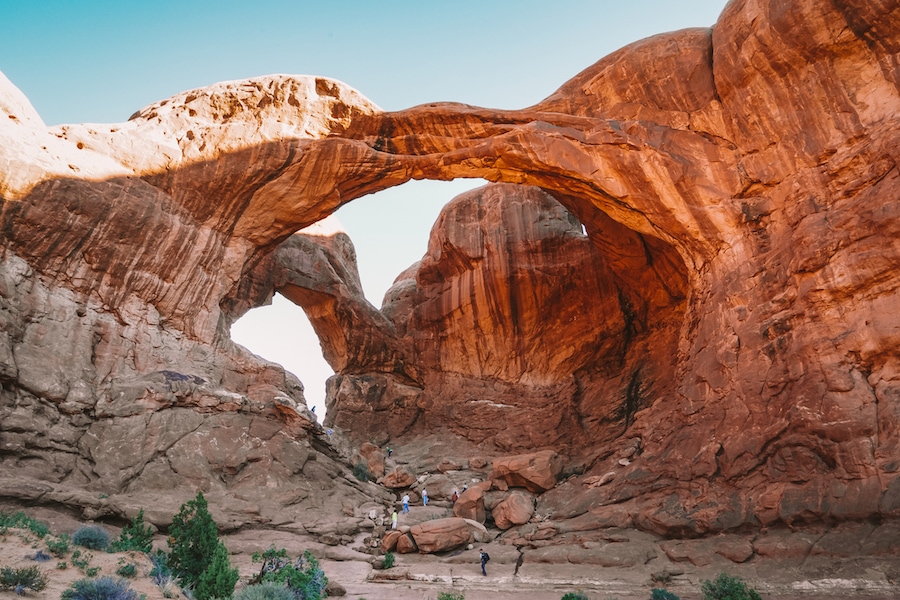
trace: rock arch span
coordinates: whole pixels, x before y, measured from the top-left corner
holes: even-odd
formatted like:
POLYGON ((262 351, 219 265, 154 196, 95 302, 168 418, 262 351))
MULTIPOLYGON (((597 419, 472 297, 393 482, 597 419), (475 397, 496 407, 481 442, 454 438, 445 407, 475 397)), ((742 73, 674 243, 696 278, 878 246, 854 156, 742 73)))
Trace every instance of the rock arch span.
MULTIPOLYGON (((341 290, 299 285, 271 263, 290 251, 294 233, 351 200, 412 178, 474 177, 538 187, 585 223, 598 245, 614 250, 639 239, 685 283, 683 316, 671 347, 672 377, 655 387, 655 402, 631 416, 628 434, 594 449, 587 467, 597 471, 612 468, 617 446, 638 443, 642 453, 592 499, 593 506, 658 531, 700 533, 752 523, 895 515, 900 510, 898 473, 898 267, 900 263, 897 170, 899 20, 894 2, 767 2, 748 0, 729 3, 715 27, 665 34, 629 46, 591 66, 539 105, 520 111, 499 111, 442 103, 386 114, 343 84, 320 78, 271 77, 222 84, 182 94, 137 112, 126 124, 45 127, 18 90, 5 85, 0 148, 5 328, 0 342, 6 403, 4 424, 15 411, 59 429, 60 447, 46 446, 29 426, 5 430, 7 461, 63 487, 104 480, 115 493, 148 485, 148 467, 200 482, 213 476, 225 492, 255 477, 237 450, 231 462, 190 470, 159 435, 127 460, 102 443, 125 417, 147 424, 165 415, 159 408, 190 407, 205 420, 231 413, 236 423, 264 414, 298 433, 304 426, 300 386, 293 378, 242 353, 227 340, 228 323, 280 284, 306 306, 343 308, 341 290), (61 362, 60 347, 76 358, 61 362)), ((397 364, 389 324, 374 314, 378 336, 342 338, 359 351, 334 351, 344 374, 402 373, 414 380, 416 365, 397 364)), ((618 274, 633 281, 646 272, 623 265, 618 274)))

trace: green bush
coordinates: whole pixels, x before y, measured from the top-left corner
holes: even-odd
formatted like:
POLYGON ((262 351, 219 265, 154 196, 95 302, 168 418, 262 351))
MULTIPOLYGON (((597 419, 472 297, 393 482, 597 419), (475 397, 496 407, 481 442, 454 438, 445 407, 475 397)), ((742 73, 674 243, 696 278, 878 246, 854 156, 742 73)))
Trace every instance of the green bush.
POLYGON ((144 523, 144 512, 141 508, 139 512, 135 518, 134 516, 129 524, 125 526, 119 536, 111 545, 111 550, 115 552, 126 551, 139 551, 149 553, 152 549, 152 541, 153 537, 152 528, 144 523))
POLYGON ((746 583, 739 578, 730 576, 722 571, 713 582, 706 580, 702 580, 701 592, 703 600, 761 600, 761 598, 755 590, 748 588, 746 583))
POLYGON ((651 590, 651 600, 681 600, 678 596, 664 589, 659 588, 655 588, 651 590))
POLYGON ((138 594, 132 589, 126 581, 109 577, 103 577, 95 579, 82 579, 75 582, 61 594, 61 600, 139 600, 138 594))
POLYGON ((437 600, 464 600, 464 594, 461 592, 439 592, 437 600))
POLYGON ((48 536, 45 542, 50 553, 54 556, 61 558, 65 556, 70 550, 69 542, 70 540, 68 534, 63 534, 57 537, 48 536))
POLYGON ((373 477, 371 472, 369 471, 367 463, 362 460, 354 465, 353 469, 353 473, 354 477, 360 481, 365 482, 371 480, 373 477))
POLYGON ((292 590, 283 584, 271 582, 265 582, 263 583, 246 586, 233 595, 233 600, 298 600, 292 590))
POLYGON ((395 556, 393 552, 387 552, 384 557, 382 565, 384 569, 389 569, 393 567, 395 560, 395 556))
POLYGON ((20 595, 27 589, 35 591, 41 591, 46 587, 47 581, 46 575, 35 565, 30 567, 17 568, 3 567, 0 570, 0 589, 13 590, 20 595))
POLYGON ((28 517, 24 512, 6 513, 0 510, 0 531, 10 528, 17 528, 29 530, 40 538, 42 538, 50 533, 49 527, 44 522, 28 517))
POLYGON ((122 577, 127 578, 132 578, 136 577, 137 573, 137 568, 135 564, 131 563, 120 563, 116 571, 116 574, 122 577))
POLYGON ((228 552, 225 546, 220 541, 213 554, 210 564, 199 577, 194 593, 195 600, 209 600, 213 598, 230 598, 234 591, 234 587, 239 577, 238 570, 231 568, 228 552))
POLYGON ((579 590, 575 592, 568 592, 562 596, 561 600, 589 600, 587 595, 586 595, 581 591, 579 590))
POLYGON ((325 597, 325 591, 328 581, 317 560, 310 551, 305 551, 302 555, 292 562, 285 549, 276 550, 273 546, 262 553, 253 553, 252 558, 253 562, 263 562, 260 571, 249 583, 254 584, 264 582, 271 582, 284 584, 292 590, 297 600, 320 600, 325 597))
POLYGON ((108 532, 99 526, 94 525, 92 526, 81 526, 72 536, 72 542, 76 545, 95 550, 106 550, 110 542, 110 537, 108 532))
POLYGON ((196 498, 182 505, 179 512, 174 516, 170 529, 168 566, 178 577, 184 587, 194 587, 202 574, 210 565, 214 553, 219 543, 215 523, 208 511, 208 504, 202 492, 198 492, 196 498))
POLYGON ((86 572, 89 564, 93 557, 92 553, 86 552, 82 553, 81 550, 75 550, 72 554, 71 559, 73 566, 74 566, 83 572, 86 572))

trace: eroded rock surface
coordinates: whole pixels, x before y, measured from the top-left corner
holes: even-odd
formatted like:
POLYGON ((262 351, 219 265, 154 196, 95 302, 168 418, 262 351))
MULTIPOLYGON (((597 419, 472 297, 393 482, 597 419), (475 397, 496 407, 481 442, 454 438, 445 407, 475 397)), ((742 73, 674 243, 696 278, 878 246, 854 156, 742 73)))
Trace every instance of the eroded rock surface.
MULTIPOLYGON (((900 10, 896 2, 742 1, 730 2, 715 27, 669 33, 633 44, 597 62, 535 107, 511 112, 440 103, 387 114, 344 85, 322 78, 265 77, 187 92, 138 111, 126 124, 46 127, 17 90, 0 81, 0 222, 3 232, 0 266, 0 461, 8 474, 0 494, 117 515, 161 485, 220 492, 233 523, 299 520, 308 508, 323 520, 301 526, 340 539, 353 529, 336 527, 335 487, 357 504, 378 490, 355 482, 303 408, 302 386, 292 376, 236 347, 228 338, 229 323, 277 290, 306 308, 337 374, 329 385, 329 422, 361 441, 407 440, 439 430, 463 436, 490 456, 551 448, 568 458, 568 473, 610 479, 594 488, 573 477, 536 500, 544 521, 509 530, 525 539, 623 523, 669 536, 696 536, 740 527, 900 517, 900 294, 900 170, 900 10), (435 227, 427 256, 400 276, 380 311, 362 299, 348 241, 335 232, 293 235, 355 198, 416 178, 446 179, 477 176, 498 183, 451 202, 435 227)), ((594 548, 570 555, 589 562, 594 548)))

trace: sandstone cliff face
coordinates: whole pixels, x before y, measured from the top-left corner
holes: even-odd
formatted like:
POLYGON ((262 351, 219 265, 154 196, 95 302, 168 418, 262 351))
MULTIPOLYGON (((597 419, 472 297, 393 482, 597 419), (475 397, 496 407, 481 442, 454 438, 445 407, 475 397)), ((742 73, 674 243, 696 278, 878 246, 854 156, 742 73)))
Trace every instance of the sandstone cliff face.
MULTIPOLYGON (((276 289, 307 308, 337 374, 330 384, 331 419, 356 437, 382 440, 446 427, 490 447, 505 449, 570 444, 590 476, 618 475, 595 489, 571 481, 538 500, 540 514, 590 514, 600 523, 632 524, 662 533, 694 535, 751 524, 900 514, 899 246, 900 10, 896 2, 731 1, 713 30, 686 30, 641 41, 599 61, 534 108, 507 112, 443 103, 385 114, 350 89, 324 79, 264 78, 188 92, 140 111, 125 125, 46 128, 15 89, 0 104, 0 189, 3 232, 2 302, 3 460, 38 482, 46 472, 73 489, 151 488, 143 475, 106 484, 99 451, 106 408, 162 433, 122 467, 141 474, 168 446, 167 427, 149 422, 182 409, 201 416, 209 430, 228 430, 227 415, 240 415, 232 440, 260 413, 296 445, 304 422, 300 389, 290 376, 243 353, 227 340, 228 323, 276 289), (433 232, 428 255, 401 276, 380 313, 358 296, 344 243, 337 237, 311 245, 292 233, 326 216, 342 203, 413 178, 450 179, 461 175, 532 187, 491 186, 450 204, 433 232), (310 276, 308 262, 331 267, 310 276)), ((238 489, 230 471, 258 460, 237 451, 226 462, 212 456, 194 473, 167 454, 163 467, 192 482, 215 476, 224 494, 238 489)), ((278 461, 278 444, 261 444, 263 460, 278 461)), ((292 472, 271 485, 290 488, 304 476, 292 472)))

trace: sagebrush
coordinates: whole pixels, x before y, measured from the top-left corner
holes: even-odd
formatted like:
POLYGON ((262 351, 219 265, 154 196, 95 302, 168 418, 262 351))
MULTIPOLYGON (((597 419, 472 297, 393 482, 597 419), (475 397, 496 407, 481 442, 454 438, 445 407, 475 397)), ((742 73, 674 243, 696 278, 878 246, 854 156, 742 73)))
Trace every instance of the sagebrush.
POLYGON ((82 579, 75 582, 62 593, 61 600, 140 600, 138 595, 125 580, 108 577, 82 579))
POLYGON ((27 589, 35 591, 41 591, 46 587, 47 581, 46 575, 36 566, 18 568, 4 567, 0 568, 0 589, 9 590, 14 590, 17 594, 21 594, 27 589))
POLYGON ((72 544, 94 550, 106 550, 110 542, 110 534, 100 526, 92 525, 90 526, 81 526, 72 536, 72 544))
POLYGON ((244 587, 233 595, 233 600, 298 600, 293 591, 283 584, 272 582, 265 582, 244 587))

